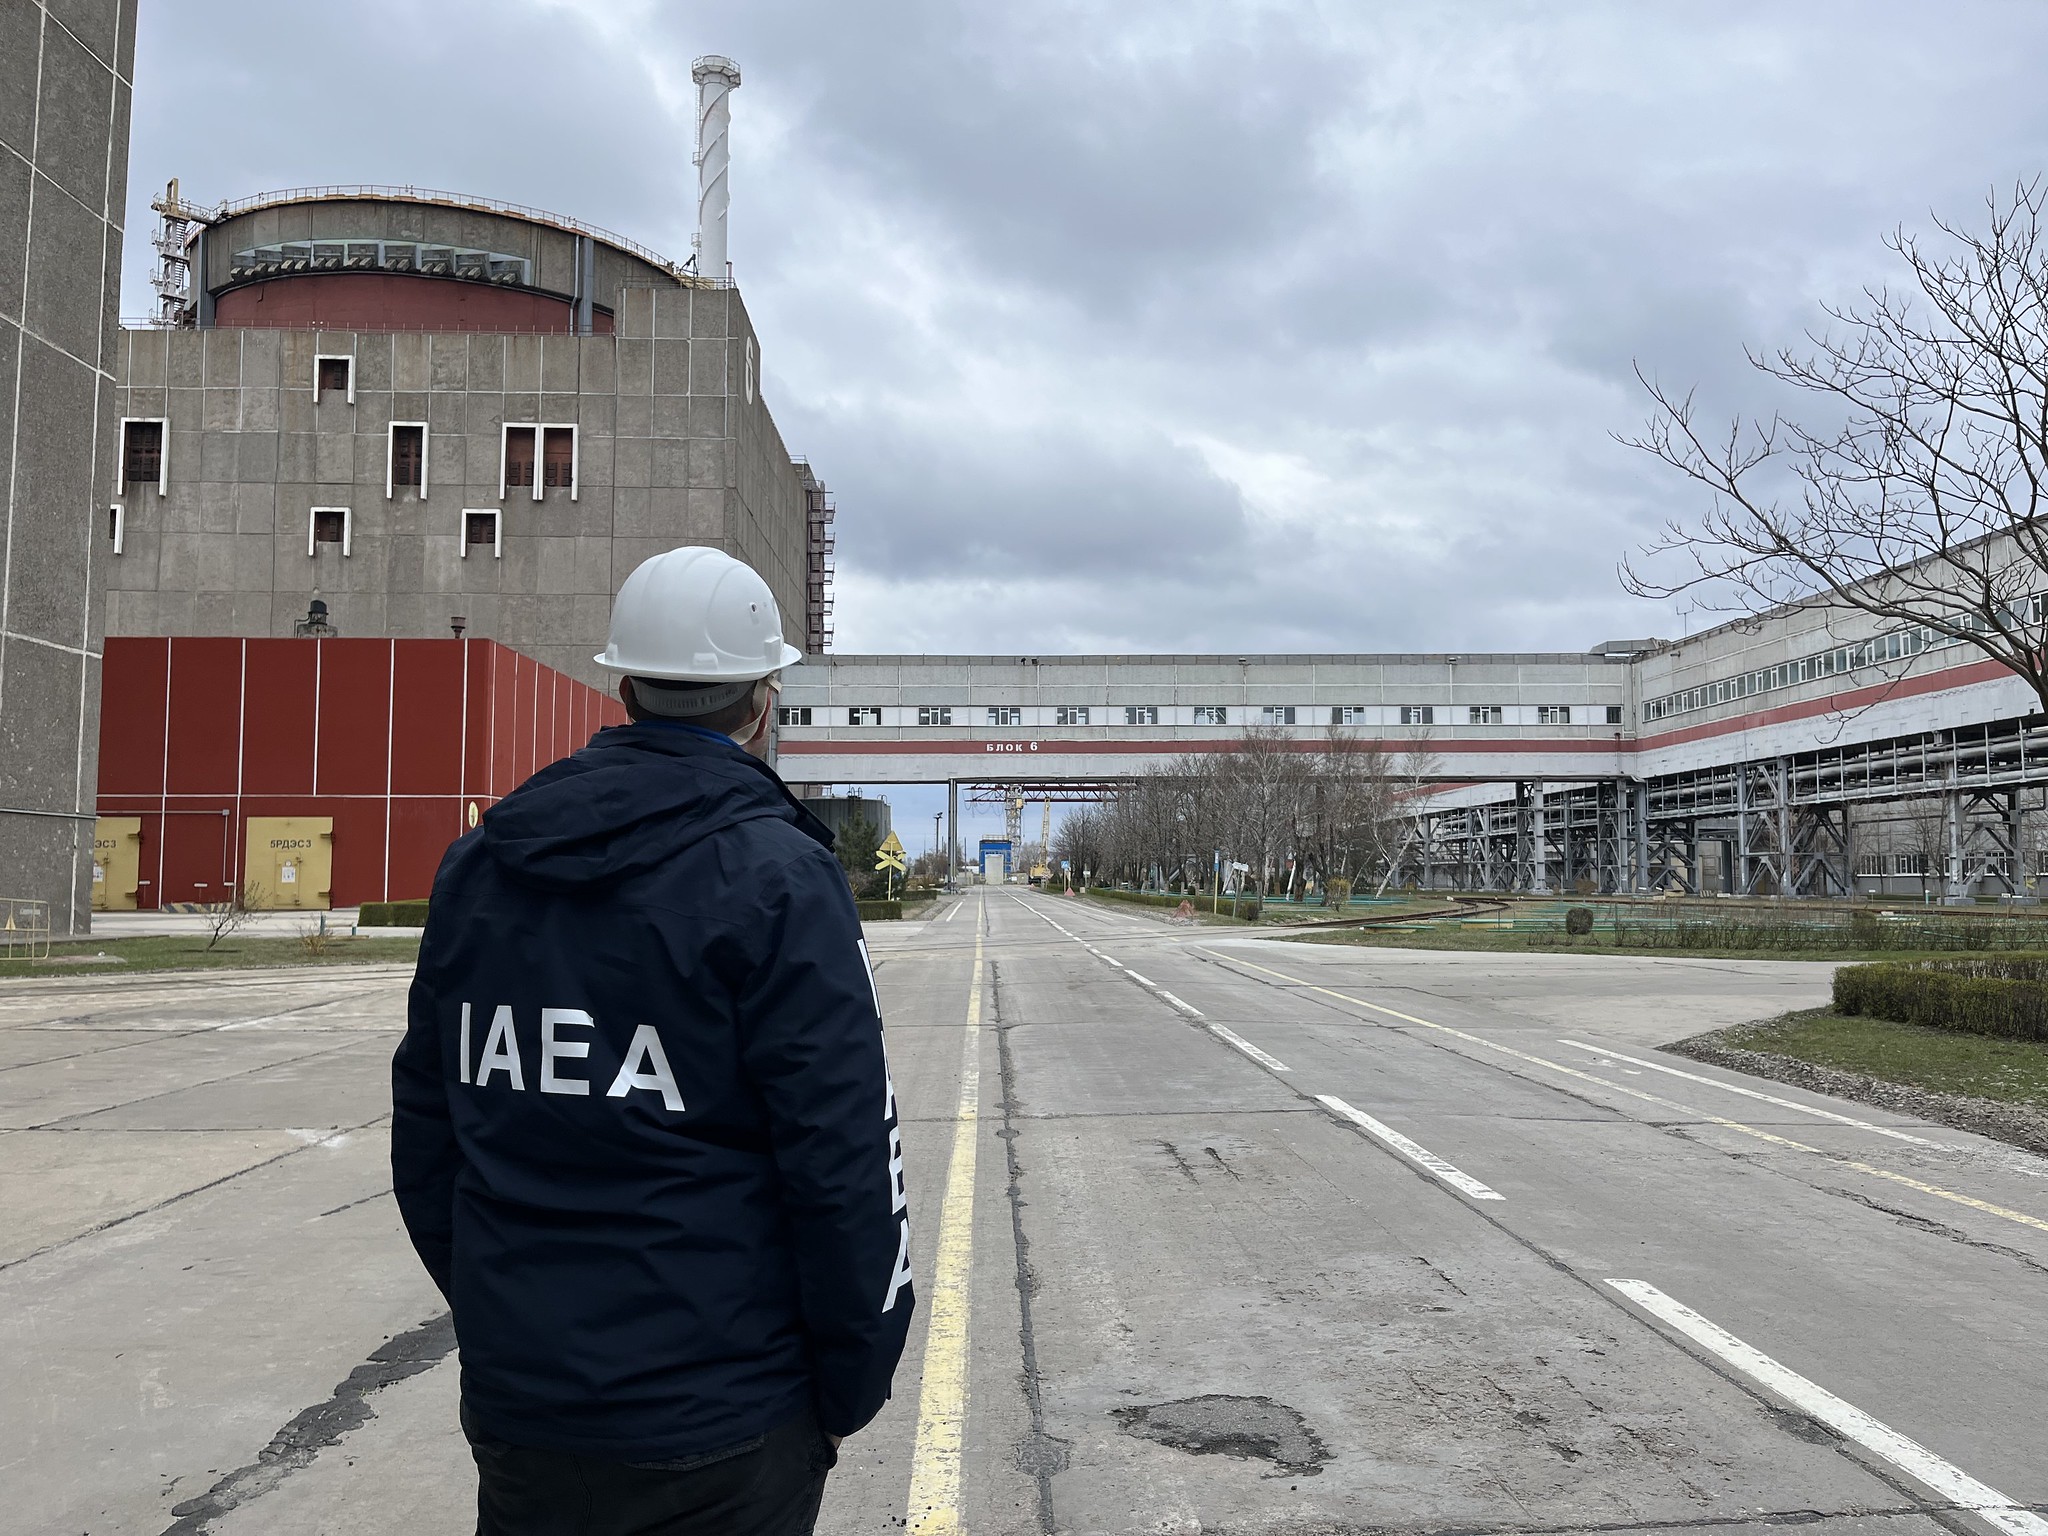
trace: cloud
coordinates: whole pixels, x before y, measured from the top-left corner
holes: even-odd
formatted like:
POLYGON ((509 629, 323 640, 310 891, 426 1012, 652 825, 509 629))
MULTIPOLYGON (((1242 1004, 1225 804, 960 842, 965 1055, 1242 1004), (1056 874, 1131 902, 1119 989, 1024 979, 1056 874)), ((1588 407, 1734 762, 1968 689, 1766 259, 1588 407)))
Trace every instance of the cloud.
POLYGON ((395 4, 269 10, 194 0, 142 10, 127 309, 146 308, 148 195, 173 173, 202 199, 323 181, 414 181, 560 208, 681 255, 693 220, 689 59, 723 51, 746 71, 734 104, 733 257, 764 344, 764 384, 786 438, 834 487, 841 511, 840 645, 861 650, 1568 649, 1683 622, 1620 593, 1614 564, 1665 517, 1698 509, 1689 489, 1612 441, 1645 415, 1632 365, 1699 392, 1716 417, 1778 403, 1743 364, 1743 347, 1796 343, 1819 309, 1891 271, 1878 239, 1892 225, 1973 212, 1987 190, 2042 167, 2048 111, 2029 74, 2048 37, 2048 12, 1970 0, 1930 13, 1900 0, 1681 8, 1475 0, 1418 7, 1158 0, 976 8, 919 0, 881 12, 811 0, 395 4))

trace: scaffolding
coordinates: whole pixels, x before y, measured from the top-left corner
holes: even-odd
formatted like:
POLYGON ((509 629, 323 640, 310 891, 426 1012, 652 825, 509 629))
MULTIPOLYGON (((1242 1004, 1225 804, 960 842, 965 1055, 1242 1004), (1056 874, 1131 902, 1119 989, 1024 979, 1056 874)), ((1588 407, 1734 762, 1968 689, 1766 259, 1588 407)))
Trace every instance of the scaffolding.
POLYGON ((191 327, 196 316, 191 277, 191 249, 195 230, 215 221, 218 211, 186 202, 181 198, 178 178, 171 178, 163 195, 151 201, 151 208, 160 216, 153 245, 158 257, 151 284, 156 294, 156 309, 150 324, 167 329, 191 327))
POLYGON ((835 571, 836 534, 833 527, 837 509, 828 488, 817 477, 806 460, 799 458, 792 461, 800 476, 806 499, 806 655, 821 655, 829 651, 833 636, 832 616, 833 606, 832 583, 835 571))

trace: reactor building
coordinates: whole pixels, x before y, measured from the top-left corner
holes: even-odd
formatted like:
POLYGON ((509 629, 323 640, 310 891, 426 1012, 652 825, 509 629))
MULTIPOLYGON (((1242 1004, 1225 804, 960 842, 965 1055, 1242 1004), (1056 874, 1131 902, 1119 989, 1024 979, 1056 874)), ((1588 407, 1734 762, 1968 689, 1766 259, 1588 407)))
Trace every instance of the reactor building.
POLYGON ((685 543, 720 547, 760 570, 808 653, 829 643, 832 501, 806 463, 789 455, 761 393, 761 345, 725 259, 725 96, 739 76, 727 60, 701 60, 698 252, 683 264, 580 220, 510 203, 406 187, 320 187, 273 193, 206 208, 166 195, 159 315, 119 336, 115 395, 119 424, 101 529, 108 635, 123 636, 486 638, 591 684, 619 583, 647 555, 685 543))

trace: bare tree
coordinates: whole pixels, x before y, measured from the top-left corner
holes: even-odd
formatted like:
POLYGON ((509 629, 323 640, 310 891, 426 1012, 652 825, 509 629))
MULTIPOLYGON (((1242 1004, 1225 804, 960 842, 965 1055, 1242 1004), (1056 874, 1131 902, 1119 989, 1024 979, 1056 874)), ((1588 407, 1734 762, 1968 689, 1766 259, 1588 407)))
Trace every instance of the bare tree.
POLYGON ((253 922, 262 905, 266 892, 260 882, 250 880, 231 890, 226 900, 201 905, 200 911, 205 920, 209 937, 205 949, 209 951, 253 922))
POLYGON ((1938 242, 1897 230, 1884 241, 1906 268, 1902 288, 1868 288, 1857 306, 1824 308, 1832 323, 1807 337, 1812 350, 1749 354, 1754 368, 1814 399, 1824 425, 1804 426, 1779 416, 1714 430, 1701 422, 1691 393, 1675 394, 1636 369, 1656 408, 1642 436, 1623 438, 1708 489, 1712 503, 1697 525, 1674 521, 1643 554, 1673 559, 1675 575, 1624 562, 1622 579, 1632 593, 1661 598, 1693 593, 1707 607, 1755 615, 1806 600, 1910 627, 1896 648, 1861 654, 1863 662, 1909 657, 1927 644, 1966 643, 2023 678, 2048 708, 2048 667, 2040 593, 2048 589, 2048 236, 2041 226, 2048 185, 2036 179, 1987 200, 1988 220, 1981 230, 1937 220, 1938 242))

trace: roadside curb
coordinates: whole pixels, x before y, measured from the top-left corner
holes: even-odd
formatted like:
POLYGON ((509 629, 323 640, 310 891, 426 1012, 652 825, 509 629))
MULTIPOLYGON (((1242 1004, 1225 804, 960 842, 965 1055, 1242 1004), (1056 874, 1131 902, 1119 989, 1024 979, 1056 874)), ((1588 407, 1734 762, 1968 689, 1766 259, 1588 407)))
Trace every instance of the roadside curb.
POLYGON ((2048 1158, 2048 1112, 2006 1102, 1932 1090, 1811 1063, 1793 1057, 1732 1047, 1721 1042, 1729 1031, 1720 1029, 1659 1047, 1662 1052, 1838 1098, 1850 1100, 1999 1141, 2048 1158))

